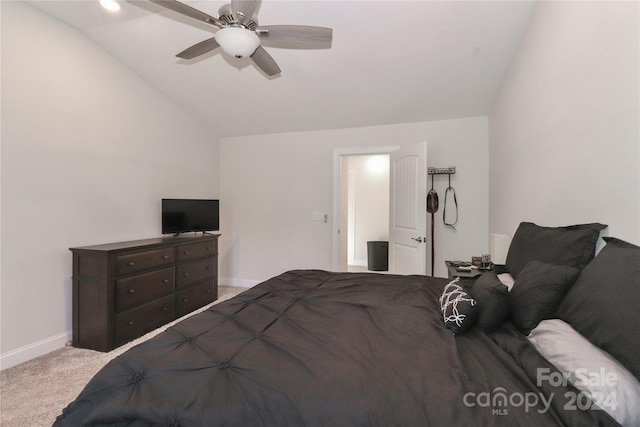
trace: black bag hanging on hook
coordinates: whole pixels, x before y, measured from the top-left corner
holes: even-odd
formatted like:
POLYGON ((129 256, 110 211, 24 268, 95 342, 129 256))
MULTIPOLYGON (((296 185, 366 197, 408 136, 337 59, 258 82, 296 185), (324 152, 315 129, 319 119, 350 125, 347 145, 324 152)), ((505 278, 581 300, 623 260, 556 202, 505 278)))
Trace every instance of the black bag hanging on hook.
POLYGON ((443 221, 445 226, 448 226, 456 230, 455 226, 458 221, 458 207, 456 195, 455 190, 451 185, 451 175, 449 175, 449 185, 445 191, 445 197, 443 211, 443 221), (454 205, 455 209, 455 219, 451 222, 448 221, 447 216, 447 200, 450 191, 453 196, 454 205))
POLYGON ((432 188, 429 192, 427 196, 427 212, 433 214, 438 211, 439 205, 438 195, 436 191, 432 188))
POLYGON ((434 214, 438 211, 439 205, 438 195, 433 186, 433 175, 431 176, 432 182, 432 187, 427 196, 426 204, 426 208, 427 212, 431 214, 431 275, 434 276, 434 260, 435 256, 434 233, 434 214))

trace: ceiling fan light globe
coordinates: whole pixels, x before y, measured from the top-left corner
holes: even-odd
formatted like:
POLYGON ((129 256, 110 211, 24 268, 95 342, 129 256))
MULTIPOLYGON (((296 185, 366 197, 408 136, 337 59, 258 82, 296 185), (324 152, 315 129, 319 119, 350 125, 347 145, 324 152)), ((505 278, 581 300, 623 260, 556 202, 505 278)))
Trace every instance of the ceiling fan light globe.
POLYGON ((260 44, 260 39, 254 32, 243 28, 235 27, 227 27, 219 30, 215 35, 215 39, 225 53, 234 57, 239 58, 252 55, 260 44))
POLYGON ((119 11, 121 8, 120 4, 115 0, 100 0, 100 5, 104 8, 110 11, 115 12, 119 11))

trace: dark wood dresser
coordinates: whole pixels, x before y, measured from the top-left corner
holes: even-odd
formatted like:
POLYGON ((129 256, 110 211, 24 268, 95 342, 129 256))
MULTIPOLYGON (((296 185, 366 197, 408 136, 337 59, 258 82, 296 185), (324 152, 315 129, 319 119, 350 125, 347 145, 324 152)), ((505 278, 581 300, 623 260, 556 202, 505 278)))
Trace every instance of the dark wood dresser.
POLYGON ((109 351, 217 299, 218 267, 218 235, 164 237, 81 247, 69 248, 73 254, 73 343, 75 347, 87 348, 104 352, 109 351))

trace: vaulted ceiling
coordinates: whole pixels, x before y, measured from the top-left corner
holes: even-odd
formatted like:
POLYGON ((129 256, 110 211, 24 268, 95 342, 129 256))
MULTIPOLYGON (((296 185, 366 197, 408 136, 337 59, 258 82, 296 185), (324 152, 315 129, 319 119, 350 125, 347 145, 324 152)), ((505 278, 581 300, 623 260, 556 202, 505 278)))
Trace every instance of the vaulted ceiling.
MULTIPOLYGON (((286 1, 263 0, 257 14, 260 25, 293 24, 333 27, 333 41, 330 49, 285 49, 264 41, 264 46, 282 69, 281 75, 268 78, 248 59, 236 60, 217 50, 192 60, 176 59, 175 54, 198 42, 211 37, 217 28, 185 17, 147 1, 120 1, 122 8, 118 13, 107 12, 95 1, 26 1, 32 6, 80 31, 207 127, 218 137, 369 126, 487 115, 525 31, 536 2, 521 1, 314 1, 308 0, 286 1)), ((184 1, 189 5, 214 16, 225 1, 184 1)))

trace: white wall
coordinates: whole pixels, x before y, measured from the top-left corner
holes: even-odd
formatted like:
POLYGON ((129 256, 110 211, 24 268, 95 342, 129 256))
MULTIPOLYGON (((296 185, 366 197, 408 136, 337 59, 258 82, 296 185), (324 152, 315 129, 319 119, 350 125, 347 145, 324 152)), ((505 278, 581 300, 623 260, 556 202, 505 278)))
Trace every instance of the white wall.
POLYGON ((540 2, 535 10, 517 58, 513 64, 490 113, 490 228, 492 233, 513 234, 520 221, 527 220, 543 225, 555 226, 594 221, 609 224, 608 234, 636 243, 640 243, 640 234, 639 39, 639 2, 540 2))
MULTIPOLYGON (((440 167, 455 165, 459 169, 452 180, 460 206, 460 220, 456 231, 444 228, 441 215, 437 217, 436 242, 436 275, 445 276, 444 259, 467 258, 488 251, 488 118, 473 118, 361 128, 251 136, 222 139, 220 148, 221 192, 221 217, 223 232, 221 240, 220 276, 232 284, 252 284, 293 268, 313 268, 332 270, 334 231, 333 204, 334 150, 356 147, 400 146, 428 140, 428 165, 440 167), (312 212, 329 213, 329 223, 312 221, 312 212)), ((435 187, 443 195, 448 183, 437 177, 435 187)))
POLYGON ((160 198, 165 197, 217 197, 219 189, 218 142, 209 137, 207 129, 190 118, 134 74, 78 32, 19 2, 2 2, 2 198, 1 347, 3 368, 58 347, 71 337, 71 254, 68 247, 160 236, 160 198))

